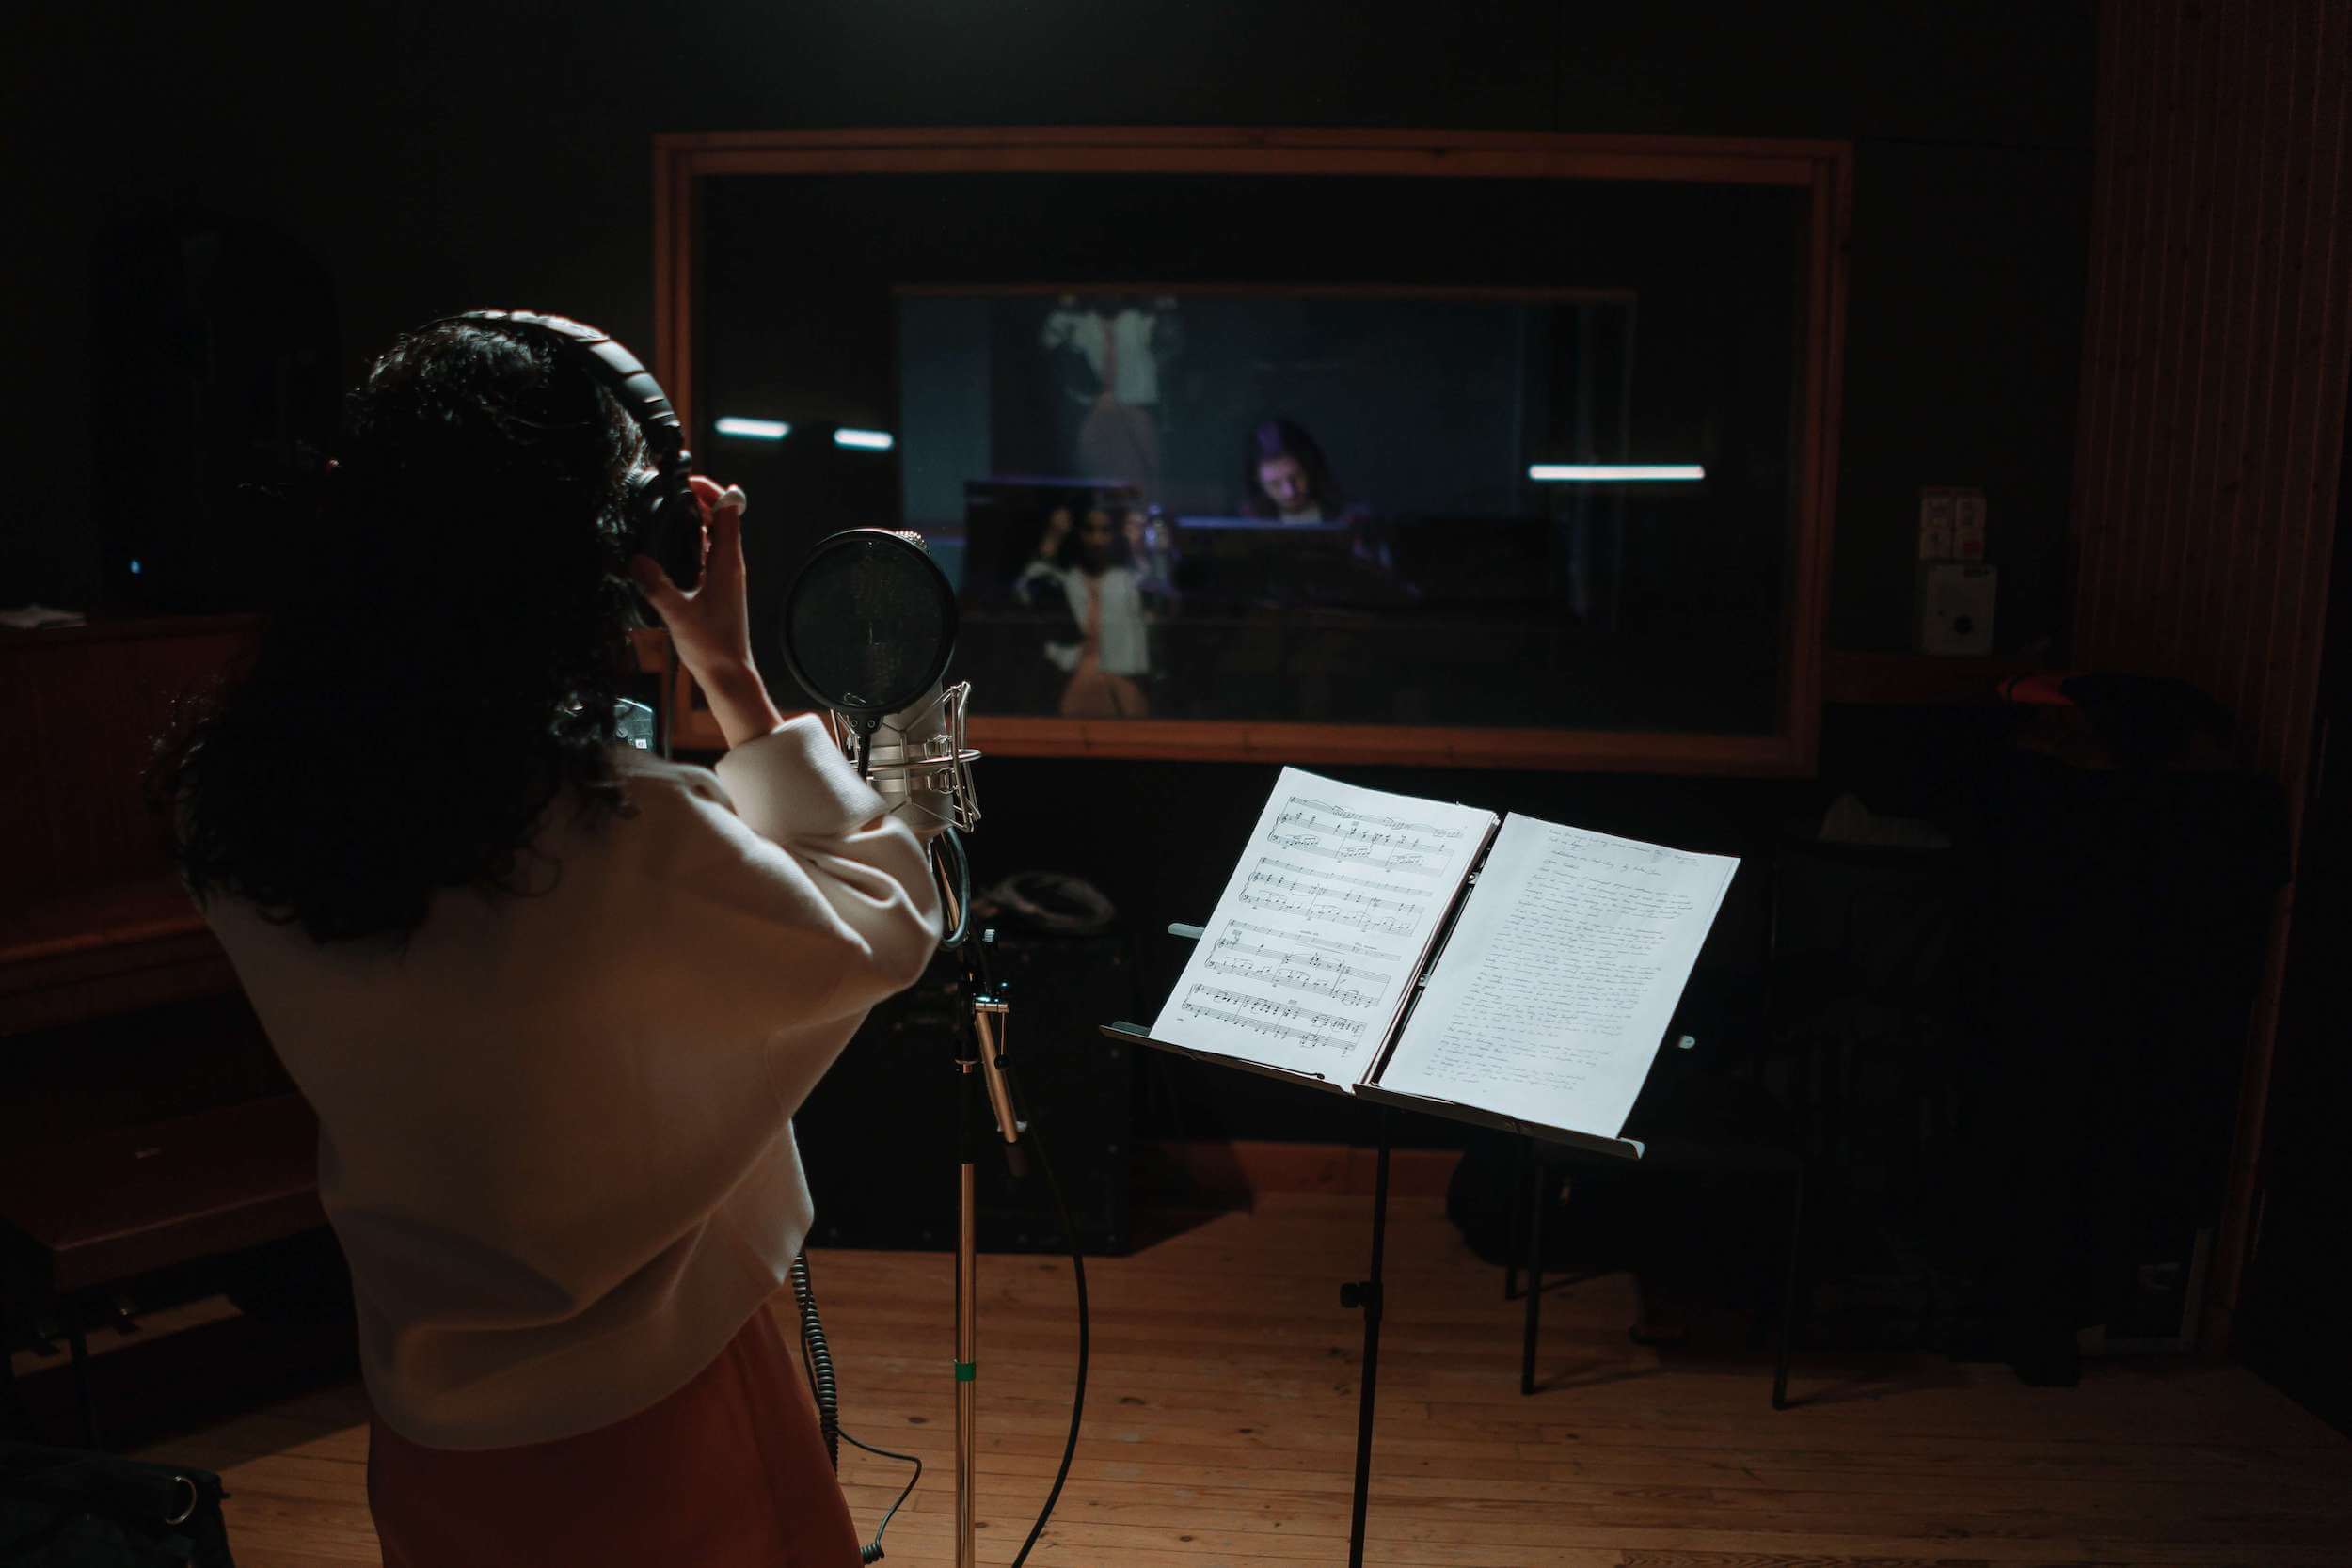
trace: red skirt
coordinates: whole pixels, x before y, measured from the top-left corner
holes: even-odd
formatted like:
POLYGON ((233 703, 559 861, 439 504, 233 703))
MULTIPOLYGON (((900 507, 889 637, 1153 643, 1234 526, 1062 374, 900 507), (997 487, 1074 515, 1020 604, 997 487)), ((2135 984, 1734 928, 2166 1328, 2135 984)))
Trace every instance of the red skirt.
POLYGON ((771 1312, 764 1305, 713 1362, 683 1388, 644 1412, 602 1429, 553 1442, 484 1450, 442 1450, 416 1445, 372 1418, 367 1487, 386 1568, 513 1568, 529 1563, 563 1563, 567 1568, 643 1568, 649 1563, 704 1568, 858 1568, 861 1548, 847 1506, 825 1454, 814 1398, 771 1312))

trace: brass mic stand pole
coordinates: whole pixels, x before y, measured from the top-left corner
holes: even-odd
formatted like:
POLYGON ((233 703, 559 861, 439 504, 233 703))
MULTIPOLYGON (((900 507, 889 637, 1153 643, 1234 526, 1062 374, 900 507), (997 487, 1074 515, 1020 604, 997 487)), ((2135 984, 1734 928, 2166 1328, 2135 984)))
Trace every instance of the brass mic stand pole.
MULTIPOLYGON (((977 1568, 977 1219, 976 1162, 991 1114, 1012 1159, 1019 1129, 1002 1066, 1010 1006, 988 976, 987 955, 995 934, 989 929, 969 933, 962 945, 966 1010, 956 1064, 960 1084, 957 1244, 955 1261, 956 1506, 956 1568, 977 1568)), ((955 908, 955 892, 948 890, 946 916, 950 929, 961 924, 964 911, 955 908)))
POLYGON ((956 1063, 961 1082, 960 1114, 957 1243, 955 1266, 956 1548, 956 1568, 976 1568, 977 1387, 977 1252, 975 1167, 979 1063, 970 1045, 974 1031, 963 1031, 966 1047, 956 1063))

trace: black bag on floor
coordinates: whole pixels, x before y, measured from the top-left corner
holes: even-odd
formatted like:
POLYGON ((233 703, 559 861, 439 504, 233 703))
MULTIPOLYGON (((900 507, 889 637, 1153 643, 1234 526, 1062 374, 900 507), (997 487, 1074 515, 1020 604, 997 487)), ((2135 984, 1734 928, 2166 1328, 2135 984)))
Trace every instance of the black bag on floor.
POLYGON ((187 1467, 135 1462, 105 1455, 10 1443, 0 1446, 0 1568, 234 1568, 220 1506, 225 1494, 217 1474, 187 1467))

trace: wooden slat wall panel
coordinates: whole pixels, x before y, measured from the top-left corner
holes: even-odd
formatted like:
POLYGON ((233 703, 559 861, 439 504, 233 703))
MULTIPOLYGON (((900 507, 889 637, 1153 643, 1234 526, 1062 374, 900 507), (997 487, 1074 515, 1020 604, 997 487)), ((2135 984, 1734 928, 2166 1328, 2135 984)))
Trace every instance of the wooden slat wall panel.
MULTIPOLYGON (((2347 164, 2347 87, 2352 85, 2352 0, 2102 0, 2093 207, 2074 497, 2076 562, 2074 664, 2182 677, 2209 691, 2235 713, 2240 758, 2283 783, 2298 837, 2344 441, 2347 374, 2352 363, 2352 165, 2347 164)), ((2206 1342, 2225 1344, 2246 1251, 2292 891, 2273 919, 2272 959, 2249 1030, 2230 1185, 2215 1258, 2206 1342)))
POLYGON ((2352 187, 2347 184, 2346 85, 2352 82, 2352 0, 2106 0, 2102 12, 2098 144, 2076 483, 2075 664, 2181 676, 2209 690, 2237 713, 2242 755, 2300 795, 2343 449, 2347 365, 2352 363, 2352 187))

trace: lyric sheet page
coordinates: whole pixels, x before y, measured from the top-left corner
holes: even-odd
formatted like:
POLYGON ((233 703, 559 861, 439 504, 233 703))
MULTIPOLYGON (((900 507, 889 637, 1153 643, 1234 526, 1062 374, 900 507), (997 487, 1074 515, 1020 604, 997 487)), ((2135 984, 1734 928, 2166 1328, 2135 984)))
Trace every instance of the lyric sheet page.
POLYGON ((1483 810, 1363 789, 1285 768, 1185 968, 1152 1028, 1153 1037, 1351 1085, 1365 1074, 1387 1041, 1454 895, 1494 830, 1496 818, 1483 810))
POLYGON ((1677 850, 1513 815, 1506 817, 1433 974, 1377 1081, 1386 1089, 1439 1099, 1597 1137, 1617 1137, 1645 1078, 1739 862, 1735 858, 1677 850))

